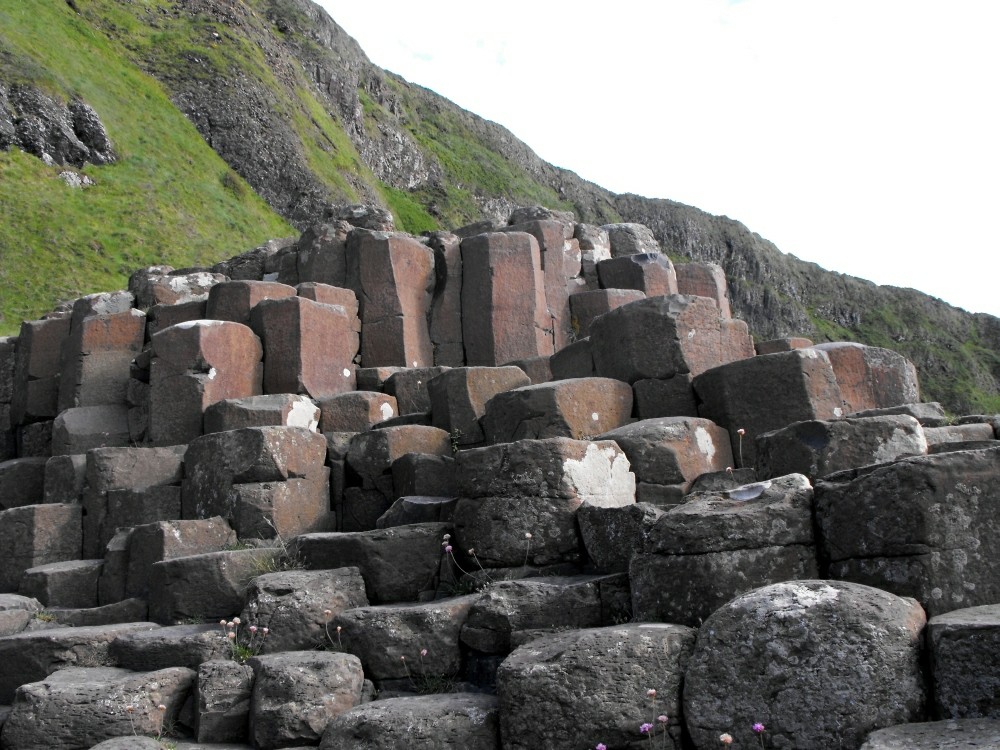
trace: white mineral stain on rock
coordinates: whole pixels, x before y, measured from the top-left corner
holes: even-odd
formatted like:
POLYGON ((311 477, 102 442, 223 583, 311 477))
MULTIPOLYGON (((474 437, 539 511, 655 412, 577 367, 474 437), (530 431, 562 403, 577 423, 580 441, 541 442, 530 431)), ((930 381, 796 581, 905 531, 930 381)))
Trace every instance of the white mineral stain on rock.
POLYGON ((186 321, 174 325, 173 328, 183 329, 187 329, 195 327, 206 327, 222 325, 225 321, 206 319, 200 319, 198 320, 186 321))
POLYGON ((350 377, 350 371, 348 368, 344 368, 343 371, 343 376, 346 377, 350 377))
POLYGON ((711 462, 714 458, 716 451, 712 437, 704 427, 698 426, 695 431, 695 437, 697 446, 700 452, 711 462))
POLYGON ((312 431, 316 431, 319 423, 318 417, 319 411, 315 404, 305 398, 294 401, 287 417, 287 426, 296 427, 303 427, 312 431))
POLYGON ((214 380, 217 375, 217 371, 216 368, 212 367, 209 371, 206 377, 210 380, 214 380))
POLYGON ((593 412, 590 418, 594 421, 598 421, 599 417, 599 415, 597 412, 593 412))
POLYGON ((818 605, 836 601, 841 593, 835 588, 829 585, 809 586, 795 582, 787 582, 773 585, 753 593, 758 593, 767 599, 769 610, 783 610, 789 614, 812 608, 818 605))
POLYGON ((392 407, 389 403, 383 403, 380 407, 380 413, 383 420, 389 419, 394 415, 394 411, 392 407))
POLYGON ((582 501, 598 507, 619 507, 635 503, 635 476, 630 470, 630 465, 626 456, 616 445, 605 443, 589 443, 582 459, 568 459, 564 461, 562 483, 565 488, 572 489, 582 501))

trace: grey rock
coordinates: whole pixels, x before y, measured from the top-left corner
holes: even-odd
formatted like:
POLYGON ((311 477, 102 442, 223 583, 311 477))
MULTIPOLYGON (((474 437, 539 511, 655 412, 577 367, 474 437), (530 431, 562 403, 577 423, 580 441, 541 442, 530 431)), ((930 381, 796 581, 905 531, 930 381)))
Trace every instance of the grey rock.
POLYGON ((198 742, 239 742, 247 739, 253 678, 253 669, 248 665, 225 660, 203 662, 198 668, 197 693, 197 705, 195 734, 198 742))
POLYGON ((403 745, 409 750, 443 750, 447 748, 463 748, 467 750, 500 750, 497 699, 490 695, 458 693, 450 694, 390 698, 366 703, 336 717, 328 725, 320 745, 321 750, 389 750, 403 745))
POLYGON ((659 253, 661 249, 659 244, 649 227, 636 223, 603 224, 600 229, 605 231, 608 235, 612 257, 619 257, 627 255, 646 253, 659 253))
POLYGON ((942 405, 936 401, 927 403, 914 403, 855 412, 852 416, 858 418, 867 417, 897 415, 907 415, 916 418, 923 427, 934 427, 945 426, 949 420, 942 405))
POLYGON ((308 649, 327 644, 327 627, 331 617, 347 609, 368 605, 364 581, 357 567, 345 567, 330 570, 291 570, 264 574, 253 579, 246 592, 246 603, 241 614, 244 629, 249 626, 268 627, 270 632, 262 647, 262 653, 308 649))
POLYGON ((117 667, 139 671, 144 671, 174 667, 185 667, 196 670, 203 662, 226 657, 230 651, 224 630, 219 624, 183 624, 142 632, 124 634, 116 638, 109 647, 109 652, 117 667))
POLYGON ((43 609, 43 605, 36 599, 15 594, 0 594, 0 637, 11 635, 21 632, 25 629, 37 613, 43 609))
POLYGON ((604 508, 588 505, 581 506, 577 513, 577 518, 583 543, 590 560, 599 572, 628 572, 630 559, 645 547, 656 523, 664 511, 646 503, 636 504, 612 508, 604 508))
POLYGON ((694 647, 696 631, 679 625, 639 624, 561 632, 541 637, 519 647, 501 665, 496 676, 503 747, 518 750, 533 748, 592 747, 596 740, 612 747, 640 747, 640 743, 678 749, 682 747, 680 719, 681 689, 685 669, 694 647), (648 738, 640 733, 640 725, 649 722, 655 727, 648 738), (661 714, 669 717, 665 725, 656 720, 661 714))
POLYGON ((933 617, 928 621, 927 640, 931 657, 931 673, 933 685, 933 715, 943 719, 988 718, 1000 721, 1000 603, 957 610, 933 617))
POLYGON ((1000 747, 1000 721, 993 719, 962 719, 941 721, 904 724, 878 730, 870 734, 859 750, 983 750, 1000 747))
POLYGON ((718 735, 728 731, 742 749, 751 747, 757 740, 750 727, 758 721, 766 726, 766 740, 774 747, 820 747, 831 750, 857 748, 870 731, 918 719, 923 715, 926 690, 921 669, 921 640, 926 617, 917 602, 858 584, 814 580, 780 583, 748 592, 716 611, 702 626, 685 676, 684 711, 686 726, 697 749, 718 747, 718 735))
POLYGON ((350 654, 325 652, 288 652, 255 657, 248 662, 254 673, 250 715, 250 737, 255 748, 266 750, 302 744, 317 744, 330 720, 360 703, 364 677, 360 661, 350 654))

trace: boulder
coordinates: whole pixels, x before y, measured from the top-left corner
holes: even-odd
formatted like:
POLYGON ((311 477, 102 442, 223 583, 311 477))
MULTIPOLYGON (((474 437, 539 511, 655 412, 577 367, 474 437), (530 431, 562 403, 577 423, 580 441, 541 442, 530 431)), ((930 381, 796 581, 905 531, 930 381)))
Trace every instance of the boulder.
POLYGON ((368 602, 364 581, 358 568, 346 567, 329 570, 291 570, 263 574, 253 579, 247 589, 244 607, 240 615, 244 626, 268 627, 270 632, 261 649, 265 653, 312 649, 320 645, 330 645, 328 636, 330 619, 344 610, 366 606, 368 602))
POLYGON ((635 223, 618 223, 604 225, 599 228, 607 233, 612 257, 617 257, 636 254, 660 252, 661 248, 651 230, 646 225, 635 223))
POLYGON ((0 637, 16 634, 23 631, 34 618, 35 614, 42 611, 43 605, 36 599, 15 594, 0 594, 0 637))
POLYGON ((961 451, 903 459, 890 464, 837 473, 817 483, 815 504, 817 524, 830 578, 855 581, 918 599, 931 617, 956 609, 1000 602, 1000 578, 996 573, 996 561, 1000 556, 1000 446, 981 450, 961 451))
POLYGON ((264 655, 255 657, 248 662, 255 673, 251 699, 249 735, 254 747, 263 750, 317 743, 330 720, 360 703, 364 676, 360 661, 350 654, 307 651, 264 655))
POLYGON ((80 505, 70 504, 44 504, 40 505, 29 505, 0 511, 0 592, 16 592, 25 571, 36 566, 54 562, 81 559, 82 509, 80 505))
POLYGON ((644 299, 621 306, 597 318, 591 325, 590 340, 597 375, 617 379, 631 384, 639 380, 651 378, 663 379, 686 373, 696 376, 709 369, 724 364, 720 318, 717 307, 703 297, 673 295, 644 299))
POLYGON ((636 503, 630 505, 606 508, 585 504, 578 509, 577 518, 584 547, 588 557, 596 570, 603 573, 628 572, 631 558, 646 547, 653 529, 665 511, 647 503, 636 503))
POLYGON ((888 462, 904 457, 926 454, 928 442, 924 430, 914 417, 900 415, 862 418, 848 418, 830 421, 814 420, 800 422, 758 436, 755 447, 758 477, 769 478, 800 472, 813 480, 841 470, 888 462))
POLYGON ((696 630, 678 625, 638 624, 560 632, 540 637, 517 648, 498 668, 497 681, 502 747, 516 750, 544 747, 592 747, 595 740, 612 747, 638 747, 646 742, 639 727, 650 722, 653 727, 647 738, 651 746, 681 749, 683 728, 680 721, 681 690, 685 669, 694 647, 696 630), (567 702, 567 689, 576 697, 567 702))
POLYGON ((964 719, 929 722, 908 723, 877 730, 869 735, 859 750, 957 750, 1000 747, 1000 721, 993 719, 964 719))
POLYGON ((209 319, 229 321, 250 326, 251 312, 260 301, 292 297, 297 294, 296 288, 273 281, 249 280, 232 280, 216 284, 209 291, 205 317, 209 319))
POLYGON ((892 407, 919 402, 919 386, 915 367, 909 360, 892 350, 849 342, 831 342, 815 345, 813 349, 826 353, 832 366, 844 401, 844 413, 848 414, 865 410, 892 407))
MULTIPOLYGON (((86 455, 72 455, 52 456, 45 462, 43 503, 81 503, 86 477, 86 455)), ((0 490, 0 495, 6 494, 0 490)))
POLYGON ((372 430, 357 434, 351 441, 347 457, 347 463, 361 478, 366 488, 378 488, 382 477, 391 472, 392 464, 399 458, 408 453, 426 453, 445 456, 451 454, 450 436, 444 431, 434 427, 418 425, 403 425, 372 430))
POLYGON ((271 426, 294 427, 301 427, 315 432, 319 425, 321 413, 320 408, 315 401, 306 396, 289 394, 271 394, 238 399, 227 399, 216 403, 206 409, 204 416, 204 430, 206 434, 246 428, 271 426))
POLYGON ((534 385, 527 385, 497 394, 487 402, 482 424, 486 440, 491 443, 507 443, 525 439, 540 439, 562 437, 576 439, 586 439, 627 423, 632 413, 632 390, 627 384, 607 378, 578 378, 534 385))
MULTIPOLYGON (((724 270, 721 266, 715 263, 688 262, 675 265, 678 293, 685 295, 690 295, 711 298, 716 305, 723 319, 731 319, 731 312, 728 295, 728 288, 724 270)), ((750 356, 754 356, 752 350, 750 356)))
POLYGON ((577 340, 550 356, 549 363, 552 376, 551 380, 556 381, 575 378, 587 378, 596 376, 596 371, 589 337, 577 340))
POLYGON ((428 388, 429 381, 438 376, 450 368, 437 366, 435 367, 419 367, 409 368, 394 373, 387 378, 383 387, 384 393, 395 398, 398 406, 399 415, 403 415, 426 412, 431 409, 431 399, 428 388))
POLYGON ((380 422, 398 415, 398 405, 394 397, 380 392, 359 390, 330 396, 319 400, 321 415, 321 431, 325 433, 330 432, 365 432, 380 422))
POLYGON ((73 407, 63 411, 53 420, 51 450, 53 455, 84 454, 91 449, 106 447, 125 447, 131 445, 131 437, 128 418, 129 407, 124 403, 73 407))
POLYGON ((639 253, 621 256, 602 261, 597 264, 597 271, 601 286, 607 290, 638 290, 644 293, 646 297, 653 297, 678 294, 677 276, 673 264, 667 256, 660 253, 639 253))
POLYGON ((295 245, 299 278, 301 282, 316 282, 337 287, 343 287, 347 279, 347 259, 346 242, 352 226, 344 220, 336 220, 329 223, 321 223, 310 226, 302 233, 295 245))
POLYGON ((226 660, 215 660, 202 662, 199 667, 196 688, 197 699, 195 737, 199 743, 245 742, 247 738, 253 680, 253 669, 248 665, 226 660))
POLYGON ((206 300, 213 285, 229 280, 223 274, 200 271, 186 273, 182 270, 176 272, 171 266, 153 266, 135 271, 129 278, 128 289, 135 297, 135 306, 140 309, 145 309, 158 304, 166 304, 170 305, 198 300, 206 300))
POLYGON ((755 350, 758 355, 770 354, 780 352, 812 347, 815 343, 809 339, 801 337, 788 337, 784 338, 755 342, 755 350))
POLYGON ((327 726, 320 744, 320 750, 388 750, 403 742, 408 750, 437 750, 441 748, 462 748, 466 750, 500 750, 497 699, 489 695, 465 693, 450 694, 397 697, 365 703, 335 717, 327 726))
POLYGON ((36 599, 47 607, 76 608, 98 607, 98 581, 104 560, 74 560, 50 563, 30 568, 24 572, 19 589, 19 593, 36 599))
POLYGON ((58 415, 58 377, 60 369, 62 346, 69 334, 71 320, 67 317, 55 317, 42 320, 22 322, 16 350, 12 382, 13 386, 10 401, 10 422, 14 426, 43 419, 50 419, 58 415))
POLYGON ((759 722, 766 728, 765 740, 775 747, 857 748, 871 731, 921 718, 926 692, 921 669, 921 646, 925 615, 916 601, 852 583, 815 580, 778 583, 748 592, 715 611, 701 627, 685 676, 683 707, 687 729, 696 748, 717 748, 720 734, 729 732, 743 748, 758 741, 750 727, 759 722))
MULTIPOLYGON (((154 522, 132 528, 123 541, 118 535, 114 538, 123 542, 126 550, 121 586, 121 596, 148 598, 150 575, 154 564, 166 560, 211 552, 221 551, 237 542, 235 532, 221 516, 208 519, 198 519, 154 522)), ((103 576, 107 575, 110 565, 106 563, 103 576)), ((109 552, 116 546, 113 541, 109 546, 109 552)), ((106 602, 102 595, 102 604, 106 602)))
POLYGON ((645 379, 636 381, 633 385, 635 408, 635 415, 641 420, 662 417, 674 417, 679 416, 698 417, 697 402, 692 383, 693 379, 689 373, 681 373, 665 379, 645 379))
POLYGON ((504 367, 466 367, 451 369, 430 380, 427 385, 430 398, 433 425, 449 433, 457 446, 462 447, 482 444, 484 436, 480 422, 486 412, 487 404, 495 395, 530 385, 529 377, 519 368, 508 366, 504 367))
POLYGON ((23 457, 0 462, 0 511, 23 506, 39 504, 43 502, 45 481, 45 469, 49 459, 44 457, 23 457))
POLYGON ((182 624, 145 631, 132 632, 121 635, 110 643, 109 652, 115 666, 136 671, 146 671, 176 667, 186 667, 196 671, 203 662, 230 657, 230 650, 225 631, 219 624, 182 624))
POLYGON ((1000 722, 1000 693, 997 689, 997 676, 1000 672, 1000 603, 950 611, 929 619, 927 630, 927 643, 930 651, 933 704, 931 714, 942 719, 988 718, 1000 722))
POLYGON ((552 353, 551 321, 545 299, 545 282, 537 240, 530 234, 522 232, 481 234, 463 239, 461 246, 463 270, 462 325, 467 365, 473 366, 497 366, 513 360, 552 353))
POLYGON ((431 306, 430 335, 434 353, 433 364, 440 366, 461 367, 465 362, 462 322, 462 273, 461 238, 449 232, 434 232, 428 238, 428 245, 434 254, 435 286, 431 306))

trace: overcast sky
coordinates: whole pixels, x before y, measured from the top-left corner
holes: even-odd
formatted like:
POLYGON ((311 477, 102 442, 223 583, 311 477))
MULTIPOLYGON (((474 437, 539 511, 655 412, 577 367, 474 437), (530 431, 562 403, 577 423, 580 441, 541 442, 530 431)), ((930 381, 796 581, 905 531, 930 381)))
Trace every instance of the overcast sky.
POLYGON ((373 62, 507 127, 544 159, 612 190, 675 200, 739 220, 786 252, 829 268, 884 284, 914 287, 967 310, 1000 315, 1000 235, 994 226, 1000 211, 1000 6, 995 0, 737 0, 673 0, 602 3, 508 0, 501 3, 320 0, 337 22, 358 41, 373 62))

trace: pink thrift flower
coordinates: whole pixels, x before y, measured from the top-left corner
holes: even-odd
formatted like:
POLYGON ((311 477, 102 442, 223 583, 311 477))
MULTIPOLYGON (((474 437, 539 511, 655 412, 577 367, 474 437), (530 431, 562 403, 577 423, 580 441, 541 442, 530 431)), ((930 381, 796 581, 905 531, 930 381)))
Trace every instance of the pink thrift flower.
POLYGON ((762 723, 758 722, 752 725, 752 729, 755 733, 760 734, 765 731, 765 727, 762 723))
POLYGON ((250 626, 249 629, 250 632, 255 634, 256 633, 258 629, 257 626, 250 626))
POLYGON ((668 717, 665 715, 660 715, 657 717, 657 721, 662 724, 666 724, 668 721, 668 717))
POLYGON ((607 746, 603 743, 599 743, 595 746, 595 750, 607 750, 607 746))
POLYGON ((420 656, 423 657, 427 656, 428 652, 427 649, 422 649, 420 652, 420 656))
POLYGON ((657 690, 650 688, 652 689, 648 689, 646 695, 651 698, 655 698, 657 694, 657 690))
POLYGON ((733 742, 733 738, 729 733, 724 733, 719 736, 719 741, 724 745, 731 745, 733 742))
POLYGON ((640 727, 640 733, 644 734, 648 734, 652 730, 653 726, 651 723, 643 723, 640 727))
POLYGON ((451 545, 447 545, 445 548, 445 552, 451 554, 453 549, 451 545))

